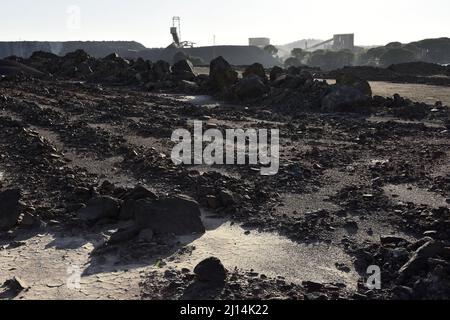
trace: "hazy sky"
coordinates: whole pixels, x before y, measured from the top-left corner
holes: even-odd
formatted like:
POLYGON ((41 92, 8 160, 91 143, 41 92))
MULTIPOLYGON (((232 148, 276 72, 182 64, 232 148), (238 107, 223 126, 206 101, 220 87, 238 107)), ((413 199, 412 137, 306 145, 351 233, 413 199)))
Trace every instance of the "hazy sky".
POLYGON ((408 42, 425 38, 450 36, 450 0, 444 0, 316 0, 312 1, 294 0, 108 0, 0 0, 0 41, 31 40, 136 40, 149 47, 162 47, 171 44, 169 29, 172 22, 172 16, 180 16, 182 20, 182 39, 196 42, 199 45, 211 45, 216 34, 216 44, 247 44, 249 37, 270 37, 273 44, 282 44, 305 38, 329 39, 335 33, 356 33, 356 43, 360 45, 381 44, 396 40, 408 42))

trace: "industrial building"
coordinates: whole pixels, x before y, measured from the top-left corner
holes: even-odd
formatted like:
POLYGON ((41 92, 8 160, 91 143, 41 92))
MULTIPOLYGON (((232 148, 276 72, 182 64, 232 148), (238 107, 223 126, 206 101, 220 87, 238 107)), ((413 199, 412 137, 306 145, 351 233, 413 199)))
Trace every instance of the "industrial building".
POLYGON ((354 48, 354 34, 337 34, 333 36, 333 44, 332 48, 337 51, 340 50, 348 49, 349 50, 353 50, 354 48))
POLYGON ((355 37, 354 34, 335 34, 332 38, 314 45, 306 48, 308 50, 323 48, 324 49, 331 49, 336 51, 343 50, 354 50, 355 47, 354 42, 355 37), (332 44, 330 48, 330 46, 331 42, 332 44))
POLYGON ((254 46, 263 48, 271 44, 270 42, 270 38, 267 38, 261 37, 259 38, 249 38, 249 46, 254 46))

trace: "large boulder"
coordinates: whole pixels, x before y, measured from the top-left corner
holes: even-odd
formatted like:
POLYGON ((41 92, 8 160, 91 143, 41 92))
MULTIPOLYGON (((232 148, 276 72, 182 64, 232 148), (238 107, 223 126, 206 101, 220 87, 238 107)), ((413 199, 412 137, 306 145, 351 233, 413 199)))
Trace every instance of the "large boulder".
POLYGON ((135 215, 136 201, 138 200, 145 199, 156 200, 157 196, 151 191, 142 186, 138 186, 124 196, 124 201, 121 207, 119 217, 122 220, 130 220, 134 219, 135 215))
POLYGON ((235 94, 239 99, 244 100, 259 98, 268 92, 269 88, 266 86, 261 78, 255 75, 252 75, 247 77, 240 80, 233 88, 235 94))
POLYGON ((272 82, 276 80, 279 77, 284 74, 285 74, 285 70, 282 68, 278 66, 275 66, 271 69, 270 74, 270 81, 272 82))
POLYGON ((427 259, 437 256, 442 253, 444 247, 441 243, 433 240, 430 240, 423 245, 415 251, 413 255, 406 264, 405 264, 400 268, 399 273, 400 278, 405 278, 410 276, 416 274, 422 270, 427 263, 427 259))
POLYGON ((322 98, 321 105, 321 110, 324 112, 366 112, 368 102, 370 98, 366 95, 356 88, 352 86, 334 86, 331 90, 326 96, 322 98))
POLYGON ((78 213, 79 218, 86 221, 95 221, 103 219, 114 219, 118 217, 119 213, 120 203, 117 199, 107 196, 100 196, 90 200, 85 208, 80 209, 78 213))
POLYGON ((210 66, 210 82, 213 88, 217 90, 222 91, 225 89, 230 87, 236 83, 238 79, 238 75, 236 71, 234 71, 228 62, 221 56, 211 61, 210 66))
POLYGON ((211 257, 206 259, 201 262, 194 268, 194 272, 196 275, 199 281, 203 282, 218 283, 223 283, 225 280, 227 275, 227 271, 219 259, 214 257, 211 257))
POLYGON ((170 76, 171 71, 171 67, 169 63, 167 62, 162 60, 158 60, 157 62, 153 64, 153 73, 156 80, 162 81, 167 80, 170 76))
POLYGON ((170 233, 178 235, 183 235, 195 233, 204 233, 205 229, 201 220, 201 214, 199 204, 191 198, 183 195, 157 200, 143 199, 137 201, 134 208, 135 220, 135 225, 140 229, 151 229, 156 233, 170 233))
POLYGON ((95 59, 89 56, 85 51, 81 50, 77 50, 67 54, 60 59, 60 63, 56 69, 53 69, 54 73, 59 76, 66 77, 85 78, 93 73, 92 67, 95 63, 95 59))
POLYGON ((7 190, 0 193, 0 231, 5 231, 10 229, 16 225, 20 216, 22 207, 20 202, 21 194, 20 190, 16 189, 10 189, 12 190, 7 190))
POLYGON ((365 95, 369 97, 372 97, 372 90, 368 81, 362 79, 352 74, 348 73, 341 73, 336 76, 336 83, 337 85, 341 85, 352 86, 359 90, 365 95))
POLYGON ((196 77, 193 67, 192 63, 188 60, 184 59, 180 60, 173 65, 172 70, 173 75, 177 77, 178 79, 182 80, 186 80, 190 81, 195 79, 196 77))
POLYGON ((264 81, 267 81, 267 77, 266 72, 262 64, 258 63, 255 63, 247 67, 243 73, 243 77, 245 78, 255 75, 259 77, 264 81))
POLYGON ((311 84, 315 81, 311 73, 307 71, 304 71, 298 74, 288 74, 280 75, 276 80, 271 83, 275 87, 280 87, 290 89, 298 89, 302 87, 307 83, 311 84))
POLYGON ((138 72, 150 72, 152 68, 152 64, 151 61, 142 59, 143 58, 139 58, 135 60, 137 61, 133 61, 131 66, 133 69, 134 70, 138 72))
POLYGON ((153 72, 152 71, 152 67, 153 65, 151 61, 142 59, 143 58, 139 58, 135 61, 131 61, 130 63, 130 67, 132 71, 134 74, 136 80, 140 83, 146 84, 147 83, 154 80, 153 72))

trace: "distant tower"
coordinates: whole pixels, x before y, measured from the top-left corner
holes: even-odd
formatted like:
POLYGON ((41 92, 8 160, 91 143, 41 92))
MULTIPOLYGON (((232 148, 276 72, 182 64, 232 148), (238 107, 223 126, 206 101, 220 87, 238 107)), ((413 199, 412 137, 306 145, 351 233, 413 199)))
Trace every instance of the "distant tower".
POLYGON ((170 32, 172 36, 173 40, 172 46, 174 46, 178 48, 192 48, 195 44, 194 42, 188 41, 182 41, 181 38, 181 18, 177 16, 174 16, 172 20, 172 27, 170 28, 170 32))
POLYGON ((180 17, 176 16, 174 16, 172 20, 172 27, 170 28, 170 32, 172 35, 174 42, 177 46, 180 46, 181 40, 181 21, 180 17))

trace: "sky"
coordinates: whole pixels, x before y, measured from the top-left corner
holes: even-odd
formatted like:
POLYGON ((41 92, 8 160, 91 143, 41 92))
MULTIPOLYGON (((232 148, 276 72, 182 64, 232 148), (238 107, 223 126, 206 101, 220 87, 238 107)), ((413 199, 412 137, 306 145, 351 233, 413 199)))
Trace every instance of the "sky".
POLYGON ((217 45, 227 44, 246 45, 249 37, 270 37, 273 44, 284 44, 305 38, 326 40, 339 33, 355 33, 355 41, 357 45, 383 45, 392 41, 410 42, 427 38, 450 37, 450 0, 340 0, 316 0, 312 1, 298 0, 120 0, 0 0, 0 41, 17 41, 21 40, 50 41, 89 40, 135 40, 149 47, 167 47, 172 41, 169 31, 173 16, 181 16, 181 39, 196 42, 197 46, 212 45, 215 37, 217 45))

